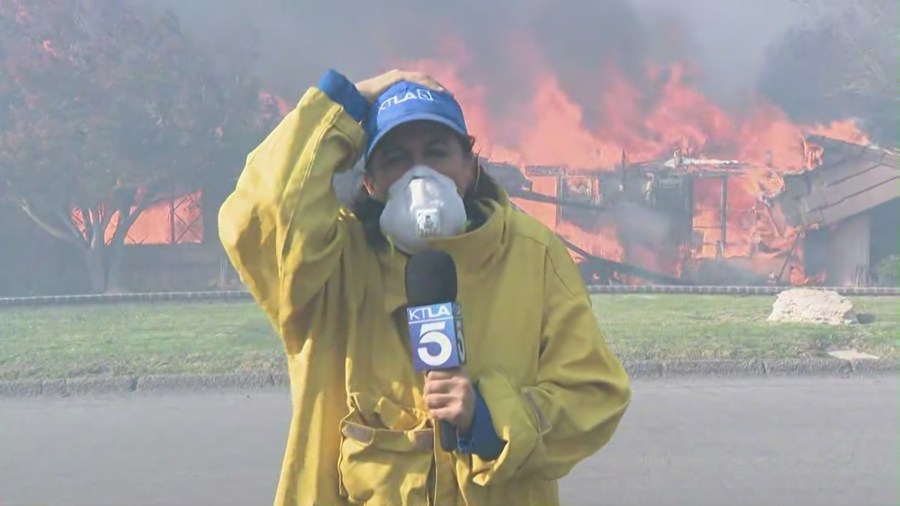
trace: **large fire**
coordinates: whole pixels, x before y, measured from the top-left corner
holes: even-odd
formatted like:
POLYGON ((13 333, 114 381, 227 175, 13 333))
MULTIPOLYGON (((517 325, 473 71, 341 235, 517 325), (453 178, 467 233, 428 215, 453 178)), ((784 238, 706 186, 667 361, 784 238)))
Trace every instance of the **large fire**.
MULTIPOLYGON (((522 89, 533 90, 531 98, 504 116, 489 113, 494 90, 474 78, 464 79, 470 60, 464 44, 447 37, 441 58, 393 62, 398 67, 429 72, 456 94, 464 110, 471 133, 477 138, 480 154, 491 161, 511 163, 518 166, 551 166, 598 172, 620 170, 624 161, 637 162, 661 159, 683 160, 675 169, 685 172, 706 170, 715 160, 740 161, 740 167, 724 181, 720 178, 697 179, 693 189, 693 229, 699 237, 695 244, 664 252, 640 244, 625 244, 619 222, 608 220, 588 225, 560 219, 556 205, 515 198, 517 205, 593 256, 631 264, 674 277, 682 277, 687 262, 699 259, 725 259, 751 271, 796 284, 809 284, 821 281, 803 271, 803 230, 789 227, 766 200, 783 186, 781 174, 811 169, 821 163, 822 149, 805 141, 807 134, 817 134, 861 144, 869 142, 866 135, 851 121, 839 121, 826 125, 804 125, 794 122, 776 106, 759 97, 748 98, 742 112, 727 112, 690 83, 697 71, 687 63, 661 64, 647 63, 640 84, 612 63, 605 66, 603 84, 598 84, 591 110, 603 120, 588 123, 584 108, 564 91, 564 85, 542 60, 540 51, 527 44, 520 45, 527 58, 529 81, 521 83, 522 89), (723 186, 727 194, 727 205, 723 212, 723 186)), ((127 243, 134 244, 170 243, 177 234, 172 227, 200 220, 197 206, 177 210, 167 202, 146 210, 133 225, 127 243)), ((535 193, 557 196, 557 177, 531 177, 535 193)), ((282 98, 265 93, 260 96, 262 108, 283 115, 290 109, 282 98)), ((186 242, 201 242, 203 237, 192 229, 186 242)), ((620 278, 620 282, 639 283, 637 278, 620 278)))
MULTIPOLYGON (((701 235, 700 246, 666 255, 635 246, 625 247, 615 223, 608 221, 591 226, 559 219, 554 205, 518 199, 517 204, 573 243, 595 256, 636 265, 679 278, 688 259, 723 258, 756 272, 796 284, 817 283, 802 270, 802 230, 787 226, 765 199, 782 188, 781 174, 815 168, 821 161, 821 148, 804 142, 807 134, 817 134, 861 144, 869 143, 866 135, 851 121, 837 121, 828 125, 802 125, 792 121, 776 106, 757 96, 742 113, 728 113, 688 82, 693 75, 689 65, 677 63, 666 66, 648 64, 640 86, 612 64, 606 65, 604 84, 597 87, 593 108, 604 119, 588 128, 583 108, 567 95, 556 76, 540 61, 540 51, 527 52, 532 82, 522 83, 522 88, 536 90, 517 112, 501 118, 488 113, 491 96, 486 85, 463 79, 469 57, 463 45, 452 40, 444 46, 443 58, 400 62, 396 66, 423 71, 433 75, 458 96, 483 157, 524 167, 531 165, 552 166, 597 171, 619 170, 624 157, 633 162, 677 158, 685 160, 678 170, 699 172, 710 159, 740 161, 740 168, 727 178, 727 210, 722 213, 722 179, 697 179, 693 189, 693 226, 701 235), (727 239, 721 244, 723 214, 726 221, 727 239)), ((532 178, 535 192, 556 196, 557 178, 532 178)))

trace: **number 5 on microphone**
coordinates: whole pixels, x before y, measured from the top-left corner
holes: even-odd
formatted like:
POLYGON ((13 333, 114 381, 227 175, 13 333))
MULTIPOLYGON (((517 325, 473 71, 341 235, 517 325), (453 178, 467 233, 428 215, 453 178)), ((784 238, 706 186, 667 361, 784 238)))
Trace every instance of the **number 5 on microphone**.
POLYGON ((452 357, 454 348, 453 343, 448 335, 442 331, 447 328, 447 321, 435 321, 422 324, 420 328, 420 333, 421 337, 419 341, 418 356, 421 361, 428 366, 434 368, 440 368, 446 364, 452 357), (436 344, 440 350, 437 354, 433 354, 429 351, 428 344, 436 344))
MULTIPOLYGON (((465 363, 466 353, 463 338, 460 306, 452 301, 432 305, 408 307, 407 312, 411 344, 413 355, 414 369, 419 372, 440 369, 452 369, 461 367, 465 363), (431 353, 436 346, 437 352, 431 353)), ((449 422, 441 421, 440 428, 441 448, 449 452, 456 448, 456 430, 449 422)))
POLYGON ((408 309, 409 327, 413 354, 414 368, 419 372, 437 369, 449 369, 461 367, 465 362, 465 352, 462 333, 459 307, 453 303, 443 303, 429 306, 412 307, 408 309))

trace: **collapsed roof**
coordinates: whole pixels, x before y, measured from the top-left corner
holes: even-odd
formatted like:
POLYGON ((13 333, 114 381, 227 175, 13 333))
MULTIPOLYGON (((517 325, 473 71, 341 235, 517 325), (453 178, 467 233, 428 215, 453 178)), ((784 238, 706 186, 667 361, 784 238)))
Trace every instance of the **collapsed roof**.
POLYGON ((816 228, 833 224, 871 209, 881 204, 900 197, 900 152, 869 146, 864 146, 821 136, 809 136, 808 140, 823 148, 823 163, 817 168, 797 173, 783 175, 784 189, 772 198, 780 205, 788 224, 795 227, 816 228))

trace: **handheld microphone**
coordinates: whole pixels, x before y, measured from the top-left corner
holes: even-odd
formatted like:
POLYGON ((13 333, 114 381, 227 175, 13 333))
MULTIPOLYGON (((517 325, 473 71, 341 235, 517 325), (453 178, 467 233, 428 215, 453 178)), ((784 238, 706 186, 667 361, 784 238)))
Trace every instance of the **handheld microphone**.
MULTIPOLYGON (((455 263, 449 254, 438 251, 426 251, 410 256, 405 268, 406 293, 408 302, 407 315, 414 368, 418 372, 458 368, 465 364, 466 356, 460 307, 456 302, 457 292, 457 276, 455 263)), ((448 452, 456 449, 456 428, 448 422, 440 421, 441 447, 448 452)))

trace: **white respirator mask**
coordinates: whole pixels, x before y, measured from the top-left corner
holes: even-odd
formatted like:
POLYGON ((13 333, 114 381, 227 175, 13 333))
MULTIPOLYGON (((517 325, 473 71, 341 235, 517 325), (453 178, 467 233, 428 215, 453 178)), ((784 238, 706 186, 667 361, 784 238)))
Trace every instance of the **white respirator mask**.
POLYGON ((464 232, 468 218, 463 201, 453 180, 426 166, 420 165, 410 169, 400 178, 389 187, 387 201, 379 222, 382 231, 396 247, 411 255, 427 249, 427 239, 435 237, 450 237, 464 232))

